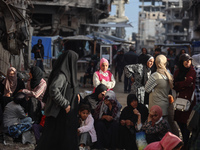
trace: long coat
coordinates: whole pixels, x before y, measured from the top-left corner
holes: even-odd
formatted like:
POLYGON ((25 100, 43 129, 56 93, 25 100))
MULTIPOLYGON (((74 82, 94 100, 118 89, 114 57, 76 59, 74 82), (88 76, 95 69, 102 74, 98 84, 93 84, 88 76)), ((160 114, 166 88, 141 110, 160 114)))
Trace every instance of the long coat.
MULTIPOLYGON (((180 98, 184 98, 189 100, 190 101, 195 88, 196 73, 192 66, 186 75, 186 80, 182 81, 174 82, 174 88, 177 93, 179 93, 178 97, 180 98)), ((187 123, 187 121, 191 112, 193 108, 196 103, 196 100, 194 96, 194 100, 192 102, 189 110, 185 112, 180 111, 176 110, 174 120, 181 123, 187 123)), ((174 78, 175 80, 178 75, 179 71, 179 69, 175 71, 174 76, 174 78)))

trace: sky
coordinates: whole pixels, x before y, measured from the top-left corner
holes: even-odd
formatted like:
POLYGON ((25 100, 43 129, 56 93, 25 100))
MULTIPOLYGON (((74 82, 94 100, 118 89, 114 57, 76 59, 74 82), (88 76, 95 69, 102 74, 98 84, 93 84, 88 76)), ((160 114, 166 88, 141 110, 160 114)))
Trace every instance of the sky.
MULTIPOLYGON (((140 2, 138 1, 140 0, 129 0, 129 4, 125 4, 125 16, 127 16, 129 20, 129 24, 130 22, 133 27, 127 27, 126 30, 126 39, 132 35, 132 32, 134 32, 138 33, 138 16, 139 10, 140 12, 139 5, 143 4, 140 2)), ((116 6, 111 5, 113 6, 112 7, 110 15, 112 15, 112 16, 116 14, 116 6)))

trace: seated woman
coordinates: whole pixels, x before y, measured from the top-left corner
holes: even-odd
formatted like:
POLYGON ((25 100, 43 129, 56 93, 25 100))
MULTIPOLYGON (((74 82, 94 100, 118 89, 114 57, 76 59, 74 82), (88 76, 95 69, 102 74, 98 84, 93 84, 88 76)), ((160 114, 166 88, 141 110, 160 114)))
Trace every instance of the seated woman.
POLYGON ((107 59, 103 58, 102 58, 100 62, 100 70, 95 72, 93 76, 93 84, 95 88, 100 84, 104 84, 109 90, 114 88, 114 87, 116 83, 116 82, 113 75, 109 70, 108 72, 109 63, 107 59))
POLYGON ((18 92, 14 97, 13 101, 12 101, 5 106, 5 110, 3 114, 3 122, 5 130, 6 134, 7 133, 14 138, 18 138, 22 133, 32 128, 31 127, 32 120, 30 117, 26 117, 26 115, 24 109, 24 104, 26 100, 26 96, 24 93, 18 92))
POLYGON ((136 125, 136 129, 145 131, 146 135, 146 139, 148 144, 153 142, 160 141, 169 130, 169 126, 167 121, 162 117, 162 110, 160 106, 156 105, 155 105, 151 107, 148 118, 143 125, 141 122, 141 114, 138 112, 136 112, 134 113, 138 115, 138 120, 136 125))
POLYGON ((104 99, 107 89, 105 85, 101 84, 100 85, 99 84, 95 90, 95 92, 85 97, 83 101, 81 101, 81 103, 86 104, 88 104, 90 106, 91 110, 91 114, 93 115, 94 111, 98 105, 100 101, 102 101, 104 99))
POLYGON ((118 102, 113 91, 109 91, 107 92, 106 92, 104 101, 101 101, 95 110, 94 116, 95 122, 95 128, 97 135, 97 141, 95 144, 95 148, 99 149, 104 148, 110 148, 114 149, 118 147, 118 137, 119 139, 118 133, 119 123, 120 111, 122 107, 118 102))
POLYGON ((120 148, 128 150, 137 150, 137 147, 135 142, 136 140, 135 134, 136 130, 135 129, 135 125, 138 119, 138 116, 133 112, 138 110, 141 115, 141 120, 143 124, 146 120, 148 116, 148 110, 145 105, 142 104, 138 102, 138 100, 135 94, 129 94, 127 97, 127 106, 122 110, 120 118, 120 125, 119 130, 120 138, 119 144, 120 142, 120 148))
POLYGON ((17 71, 14 67, 10 67, 9 69, 8 67, 7 74, 6 78, 1 81, 0 86, 0 96, 2 108, 4 111, 4 108, 8 103, 12 101, 11 97, 12 97, 20 90, 25 88, 24 82, 19 78, 17 78, 17 71))
POLYGON ((30 69, 29 76, 30 74, 30 79, 27 83, 27 89, 25 89, 21 90, 21 92, 25 93, 28 98, 29 98, 28 103, 28 115, 32 118, 35 123, 40 123, 41 117, 42 116, 41 111, 44 107, 44 103, 42 101, 44 94, 46 90, 47 85, 45 80, 43 78, 43 72, 40 68, 36 66, 32 66, 30 69))
POLYGON ((143 150, 180 150, 184 144, 180 138, 170 132, 167 132, 164 137, 163 137, 161 141, 150 143, 152 144, 147 145, 147 147, 143 150))

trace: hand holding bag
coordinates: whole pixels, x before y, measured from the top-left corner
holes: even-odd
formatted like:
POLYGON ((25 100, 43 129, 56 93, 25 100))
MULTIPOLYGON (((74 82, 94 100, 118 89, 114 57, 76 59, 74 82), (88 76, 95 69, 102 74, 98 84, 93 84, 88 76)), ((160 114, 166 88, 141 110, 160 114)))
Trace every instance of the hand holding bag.
POLYGON ((194 91, 191 98, 191 102, 187 99, 181 98, 177 98, 175 102, 174 103, 174 108, 175 110, 184 111, 188 111, 190 107, 192 100, 193 102, 194 96, 194 91))

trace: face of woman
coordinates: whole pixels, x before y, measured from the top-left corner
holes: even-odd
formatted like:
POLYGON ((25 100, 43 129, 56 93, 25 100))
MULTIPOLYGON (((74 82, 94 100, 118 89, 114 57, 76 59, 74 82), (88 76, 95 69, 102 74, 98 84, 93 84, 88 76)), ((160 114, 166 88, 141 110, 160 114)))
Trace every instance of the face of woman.
POLYGON ((11 77, 14 77, 15 73, 15 72, 11 70, 9 73, 10 78, 11 77))
POLYGON ((103 100, 105 96, 106 92, 107 91, 102 91, 104 92, 99 93, 98 98, 99 100, 103 100))
POLYGON ((152 119, 152 122, 157 122, 160 118, 158 114, 156 114, 158 113, 153 110, 151 110, 149 114, 149 115, 152 119))
POLYGON ((152 67, 154 62, 154 58, 150 59, 147 63, 147 67, 150 68, 152 67))
POLYGON ((191 64, 191 60, 186 60, 188 61, 184 61, 183 64, 185 68, 190 68, 191 64))
POLYGON ((137 100, 133 100, 130 104, 133 108, 137 108, 138 104, 138 101, 137 100))
POLYGON ((107 106, 111 104, 111 102, 109 100, 105 99, 104 102, 107 106))
POLYGON ((102 71, 104 72, 108 70, 108 64, 106 63, 102 63, 101 68, 102 71))

